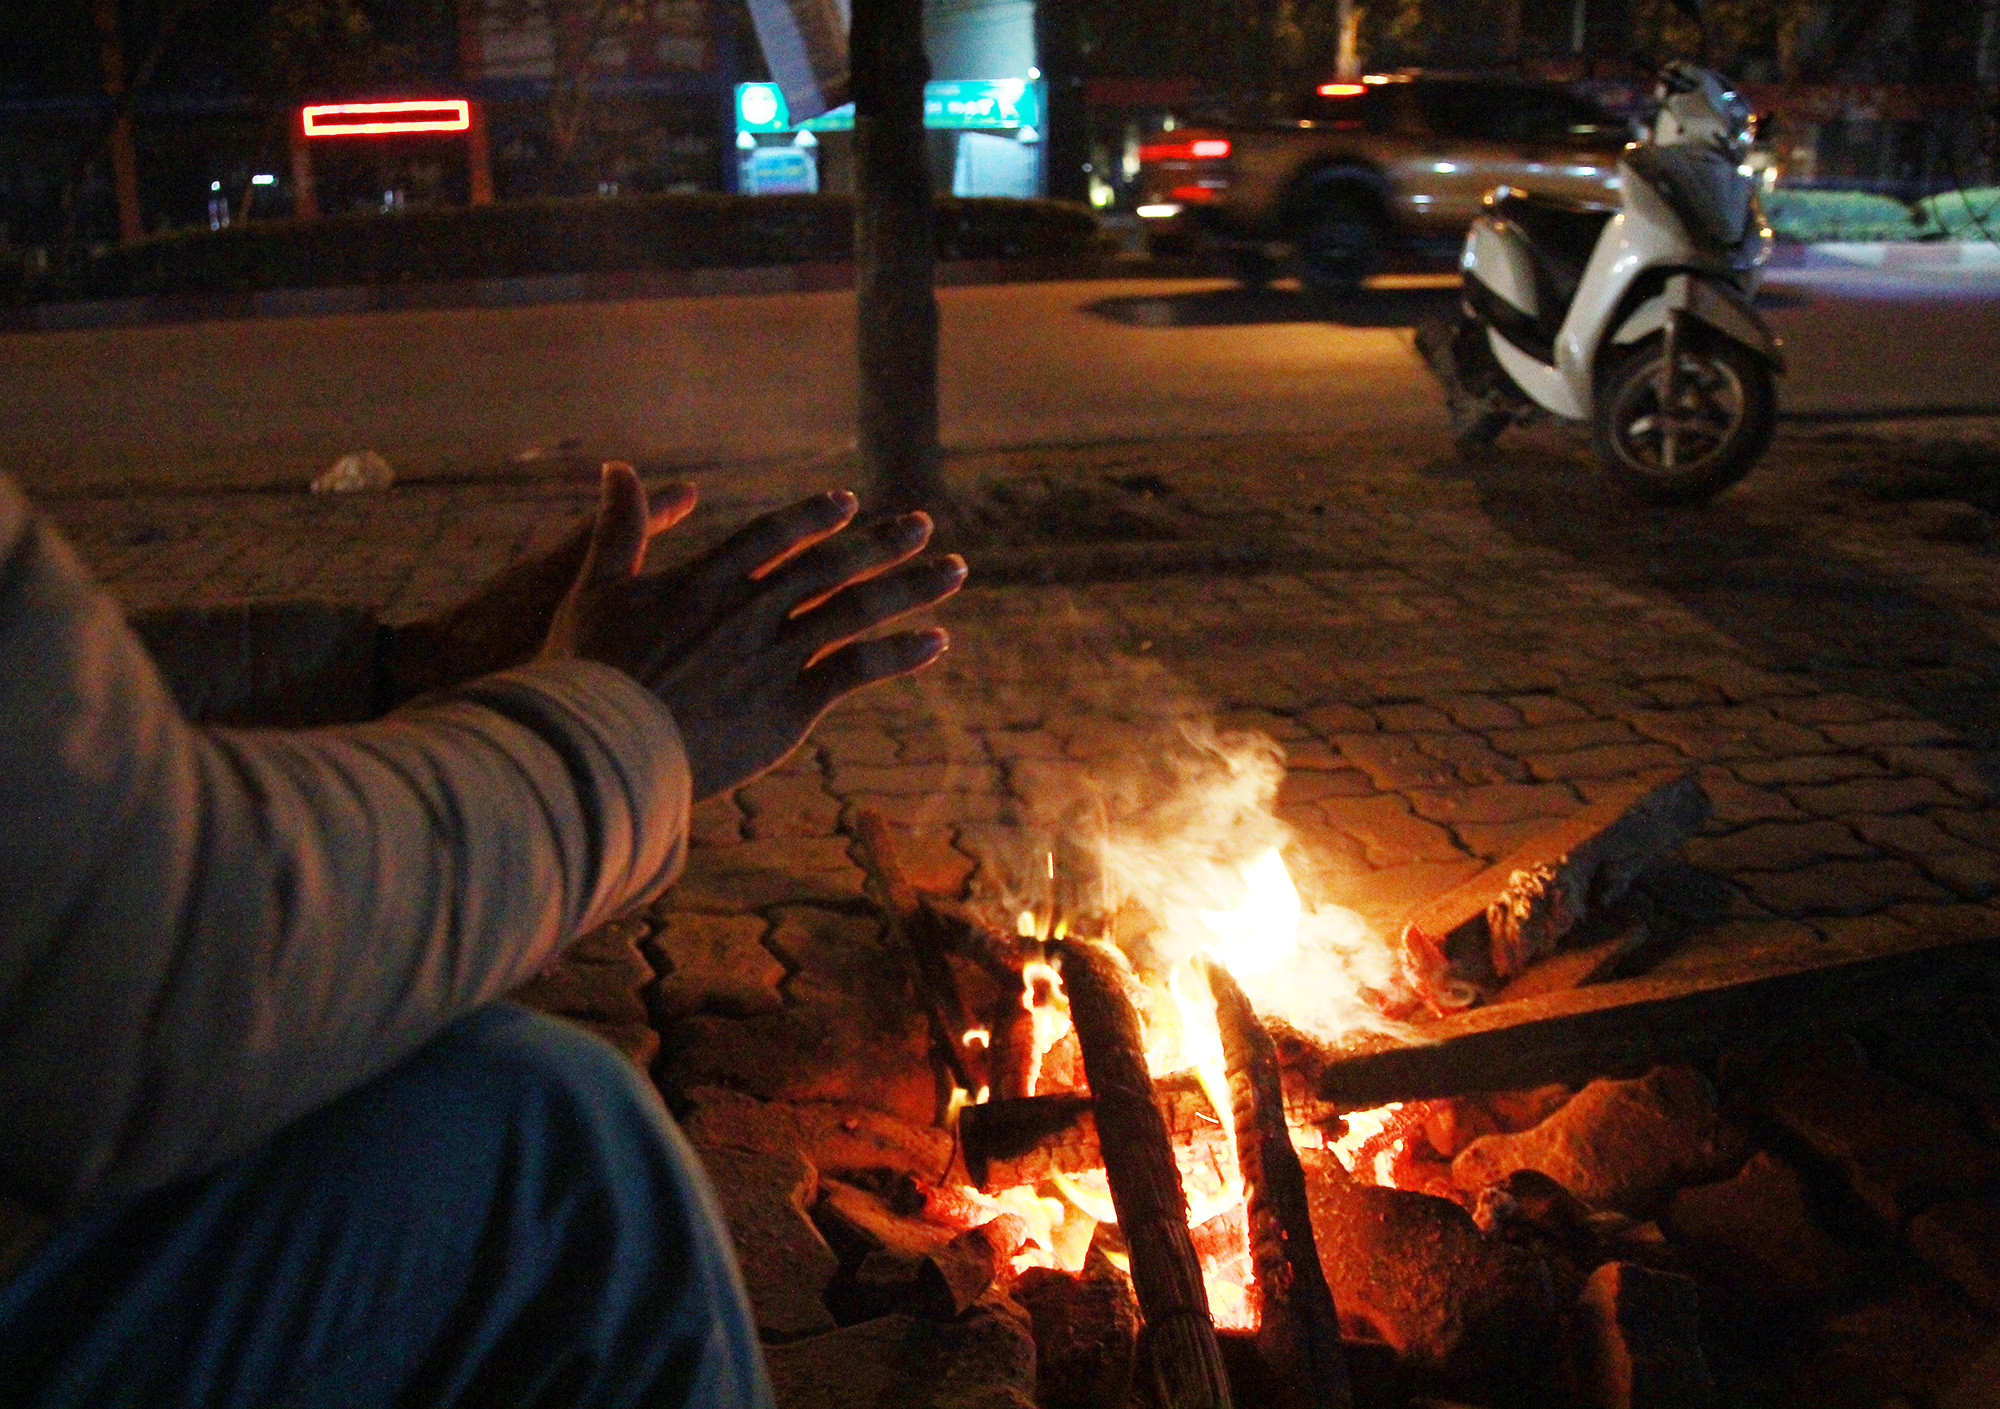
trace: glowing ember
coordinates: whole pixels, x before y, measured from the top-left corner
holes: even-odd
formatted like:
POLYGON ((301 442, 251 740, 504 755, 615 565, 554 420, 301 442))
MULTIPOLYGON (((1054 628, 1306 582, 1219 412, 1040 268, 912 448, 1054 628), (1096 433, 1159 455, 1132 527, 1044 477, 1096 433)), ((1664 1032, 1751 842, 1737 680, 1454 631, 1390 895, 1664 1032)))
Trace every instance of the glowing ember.
POLYGON ((1044 1055, 1071 1029, 1066 996, 1063 992, 1058 970, 1046 962, 1032 961, 1023 966, 1024 989, 1021 1001, 1031 1017, 1032 1056, 1023 1094, 1033 1096, 1037 1091, 1044 1055))
POLYGON ((1239 976, 1269 973, 1295 949, 1303 905, 1279 852, 1274 847, 1241 871, 1248 891, 1236 909, 1224 911, 1199 910, 1201 921, 1220 939, 1206 946, 1208 952, 1239 976))
POLYGON ((991 1034, 988 1029, 981 1027, 975 1027, 967 1030, 962 1037, 962 1044, 968 1048, 977 1048, 983 1050, 990 1049, 991 1041, 991 1034))
POLYGON ((1366 1111, 1348 1113, 1344 1118, 1348 1131, 1331 1145, 1332 1152, 1352 1174, 1379 1185, 1393 1185, 1393 1171, 1400 1141, 1397 1137, 1396 1116, 1403 1108, 1403 1103, 1391 1103, 1386 1106, 1366 1111))

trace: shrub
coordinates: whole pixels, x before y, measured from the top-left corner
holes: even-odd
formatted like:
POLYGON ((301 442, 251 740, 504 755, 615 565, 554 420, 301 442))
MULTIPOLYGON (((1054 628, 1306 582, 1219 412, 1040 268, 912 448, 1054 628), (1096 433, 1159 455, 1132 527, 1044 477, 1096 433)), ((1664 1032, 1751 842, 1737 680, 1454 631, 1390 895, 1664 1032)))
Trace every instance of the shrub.
POLYGON ((1989 186, 1944 192, 1926 198, 1918 203, 1919 216, 1947 239, 1965 241, 2000 239, 2000 187, 1989 186))
MULTIPOLYGON (((851 259, 853 250, 853 202, 846 196, 671 195, 537 200, 467 208, 337 216, 313 221, 258 221, 217 231, 178 231, 106 250, 20 289, 24 297, 47 300, 628 271, 753 266, 851 259)), ((1097 221, 1084 207, 1048 200, 945 198, 937 201, 935 227, 938 252, 945 259, 1051 257, 1089 253, 1096 247, 1097 221)), ((0 299, 10 283, 0 270, 0 299)))
POLYGON ((1778 237, 1802 243, 1846 241, 1897 241, 1921 238, 1928 231, 1916 221, 1910 208, 1894 198, 1867 192, 1788 188, 1780 187, 1763 197, 1767 216, 1778 237))

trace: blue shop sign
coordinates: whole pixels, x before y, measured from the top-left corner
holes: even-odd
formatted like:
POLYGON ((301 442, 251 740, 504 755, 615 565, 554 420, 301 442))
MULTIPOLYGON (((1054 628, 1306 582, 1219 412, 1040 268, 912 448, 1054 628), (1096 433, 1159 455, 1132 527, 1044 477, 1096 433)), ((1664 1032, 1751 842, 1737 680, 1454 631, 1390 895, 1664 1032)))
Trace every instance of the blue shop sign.
MULTIPOLYGON (((925 127, 940 129, 995 129, 1042 128, 1040 83, 1024 79, 992 80, 933 80, 925 85, 925 127)), ((736 88, 736 116, 738 132, 763 133, 851 130, 855 119, 852 103, 803 122, 792 123, 782 91, 772 83, 744 83, 736 88)))

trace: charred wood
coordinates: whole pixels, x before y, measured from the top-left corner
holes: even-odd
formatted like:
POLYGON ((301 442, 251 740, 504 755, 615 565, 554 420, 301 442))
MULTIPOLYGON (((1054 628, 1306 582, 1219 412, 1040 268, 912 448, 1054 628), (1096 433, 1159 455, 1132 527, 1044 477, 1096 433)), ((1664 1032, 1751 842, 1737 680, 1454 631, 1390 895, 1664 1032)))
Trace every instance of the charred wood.
POLYGON ((935 929, 925 922, 920 896, 901 868, 889 827, 878 813, 865 809, 857 820, 857 839, 868 892, 883 912, 892 938, 912 960, 933 1044, 961 1091, 976 1090, 966 1059, 963 1036, 971 1027, 964 1003, 935 929))
POLYGON ((1223 965, 1204 959, 1203 970, 1216 1004, 1247 1210, 1254 1277, 1253 1294, 1260 1313, 1258 1344, 1301 1408, 1342 1409, 1353 1404, 1335 1306, 1322 1269, 1313 1232, 1303 1170, 1287 1130, 1276 1045, 1262 1027, 1246 996, 1223 965))
POLYGON ((1644 777, 1618 788, 1550 829, 1491 868, 1419 907, 1404 923, 1398 939, 1406 1010, 1444 1014, 1477 1004, 1558 944, 1585 917, 1617 901, 1644 870, 1690 838, 1708 816, 1709 802, 1692 772, 1644 777))
POLYGON ((1138 1012, 1126 990, 1126 970, 1114 950, 1069 939, 1056 945, 1092 1096, 1112 1199, 1129 1254, 1133 1281, 1144 1320, 1147 1356, 1164 1409, 1222 1409, 1230 1404, 1229 1390, 1199 1265, 1188 1227, 1188 1207, 1165 1121, 1154 1098, 1138 1012))

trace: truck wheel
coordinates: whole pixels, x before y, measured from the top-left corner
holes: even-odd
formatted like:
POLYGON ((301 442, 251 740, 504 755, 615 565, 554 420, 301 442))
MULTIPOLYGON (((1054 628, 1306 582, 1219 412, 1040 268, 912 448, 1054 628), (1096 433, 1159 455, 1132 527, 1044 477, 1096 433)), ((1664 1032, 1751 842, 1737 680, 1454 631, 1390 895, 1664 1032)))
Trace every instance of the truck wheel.
POLYGON ((1321 296, 1352 292, 1376 268, 1384 238, 1381 214, 1366 196, 1356 191, 1334 191, 1311 212, 1297 243, 1301 287, 1310 295, 1321 296))
POLYGON ((1775 427, 1775 390, 1769 365, 1741 345, 1715 336, 1682 343, 1665 405, 1661 393, 1664 368, 1663 342, 1657 335, 1618 355, 1606 368, 1597 387, 1592 426, 1593 449, 1599 462, 1616 482, 1639 497, 1662 505, 1704 501, 1744 478, 1770 443, 1775 427))

